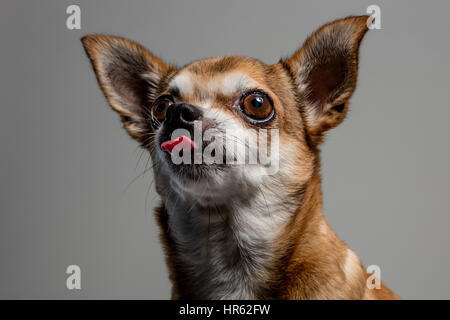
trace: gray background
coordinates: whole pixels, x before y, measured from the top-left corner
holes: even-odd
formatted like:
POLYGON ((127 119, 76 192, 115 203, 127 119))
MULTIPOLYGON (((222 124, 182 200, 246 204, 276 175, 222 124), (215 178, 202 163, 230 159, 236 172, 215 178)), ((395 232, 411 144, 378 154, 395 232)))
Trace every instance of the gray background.
POLYGON ((323 147, 324 210, 326 216, 340 237, 356 251, 365 265, 375 264, 381 267, 383 280, 403 298, 450 298, 450 232, 450 204, 449 95, 450 53, 448 12, 450 7, 446 1, 244 1, 24 1, 2 1, 0 12, 0 81, 1 105, 0 128, 0 298, 146 298, 169 299, 170 286, 152 211, 157 200, 151 182, 150 173, 127 185, 146 168, 147 154, 138 161, 140 152, 136 144, 124 132, 115 113, 110 110, 99 88, 79 40, 83 34, 104 33, 124 36, 138 41, 169 62, 180 65, 203 57, 232 54, 250 55, 270 64, 293 52, 311 32, 327 21, 353 14, 364 14, 368 5, 379 4, 382 10, 382 30, 371 31, 362 43, 358 88, 352 100, 352 109, 346 121, 331 133, 323 147), (65 288, 65 268, 71 264, 81 265, 83 289, 70 291, 65 288), (66 6, 79 3, 82 11, 82 30, 66 30, 66 6))

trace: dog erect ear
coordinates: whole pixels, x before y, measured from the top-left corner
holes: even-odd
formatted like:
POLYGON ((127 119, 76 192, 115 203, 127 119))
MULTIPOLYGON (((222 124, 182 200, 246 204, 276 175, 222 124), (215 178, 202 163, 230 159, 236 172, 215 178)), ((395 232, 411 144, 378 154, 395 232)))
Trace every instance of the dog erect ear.
POLYGON ((312 136, 321 140, 322 133, 342 122, 348 110, 348 102, 356 86, 358 63, 359 44, 368 29, 366 24, 369 17, 364 15, 357 17, 350 17, 332 22, 323 26, 307 39, 301 48, 292 56, 283 62, 290 70, 298 87, 304 110, 308 130, 312 136))
POLYGON ((161 81, 173 68, 155 56, 137 43, 120 37, 100 35, 86 35, 81 40, 92 63, 99 84, 106 98, 113 109, 118 112, 126 130, 132 137, 137 139, 141 138, 149 112, 148 107, 154 99, 161 81))

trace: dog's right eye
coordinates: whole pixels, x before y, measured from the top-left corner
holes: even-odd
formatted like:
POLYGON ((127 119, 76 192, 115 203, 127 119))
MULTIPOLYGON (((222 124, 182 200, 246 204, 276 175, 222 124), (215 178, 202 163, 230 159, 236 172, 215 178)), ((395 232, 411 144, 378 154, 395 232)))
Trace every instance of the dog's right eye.
POLYGON ((164 121, 167 109, 172 103, 173 102, 166 98, 164 98, 156 101, 152 107, 151 113, 152 119, 155 122, 159 123, 163 121, 164 121))
POLYGON ((270 99, 268 95, 261 91, 257 90, 253 90, 248 92, 241 97, 240 106, 243 113, 251 120, 255 122, 265 122, 269 120, 273 117, 274 111, 272 100, 270 99))

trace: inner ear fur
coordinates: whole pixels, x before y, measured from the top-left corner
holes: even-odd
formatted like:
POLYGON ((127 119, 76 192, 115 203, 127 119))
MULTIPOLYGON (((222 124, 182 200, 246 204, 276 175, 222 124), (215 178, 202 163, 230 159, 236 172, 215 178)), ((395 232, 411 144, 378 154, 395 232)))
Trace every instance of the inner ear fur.
POLYGON ((84 36, 81 41, 91 62, 99 84, 109 104, 120 116, 126 130, 134 138, 140 138, 144 129, 145 119, 148 115, 148 106, 153 101, 164 76, 175 68, 164 62, 140 45, 130 40, 120 37, 95 34, 84 36))
POLYGON ((348 110, 348 102, 355 89, 357 80, 359 47, 362 39, 368 29, 367 24, 369 16, 355 16, 334 21, 323 26, 311 35, 297 51, 289 58, 282 62, 289 70, 297 87, 301 100, 301 106, 309 133, 313 136, 320 137, 323 132, 337 125, 343 121, 348 110))

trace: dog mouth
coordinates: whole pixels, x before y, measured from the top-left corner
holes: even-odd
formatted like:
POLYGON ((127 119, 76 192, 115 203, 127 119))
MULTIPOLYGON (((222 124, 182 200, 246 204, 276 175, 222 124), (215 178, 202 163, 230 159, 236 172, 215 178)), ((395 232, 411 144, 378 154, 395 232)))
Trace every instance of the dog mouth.
POLYGON ((189 138, 185 136, 180 136, 178 138, 166 141, 161 144, 161 149, 164 151, 171 153, 177 146, 180 148, 178 148, 181 152, 190 151, 197 149, 197 147, 194 141, 193 141, 189 138))
POLYGON ((209 144, 208 142, 202 141, 198 143, 184 135, 167 140, 161 143, 159 147, 164 154, 164 159, 172 171, 178 175, 176 176, 194 180, 199 180, 203 178, 209 178, 228 167, 224 145, 222 148, 223 152, 216 152, 216 148, 205 154, 205 151, 209 144))

